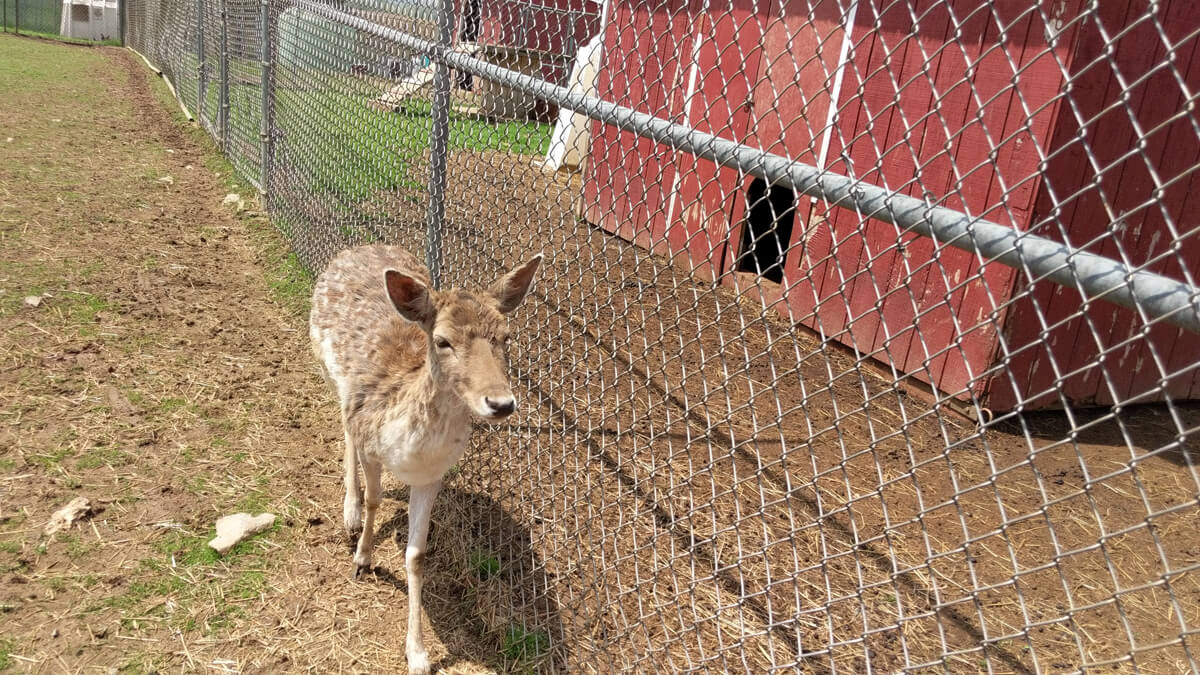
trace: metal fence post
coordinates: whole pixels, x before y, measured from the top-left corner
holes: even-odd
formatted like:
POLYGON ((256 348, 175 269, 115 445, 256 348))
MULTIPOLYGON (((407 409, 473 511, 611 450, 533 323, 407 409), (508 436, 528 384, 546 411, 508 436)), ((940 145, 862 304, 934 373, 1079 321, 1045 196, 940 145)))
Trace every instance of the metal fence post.
POLYGON ((261 154, 261 187, 264 197, 264 209, 266 205, 266 197, 270 192, 270 178, 272 171, 273 147, 273 118, 271 89, 272 85, 272 60, 271 55, 272 41, 270 15, 270 0, 261 0, 260 28, 261 34, 261 100, 262 110, 260 126, 261 154))
POLYGON ((206 65, 204 0, 196 0, 197 20, 197 55, 198 81, 197 118, 203 126, 206 119, 206 65))
POLYGON ((118 5, 119 33, 118 37, 120 41, 121 46, 127 46, 126 34, 126 18, 127 4, 126 0, 119 0, 118 5))
POLYGON ((14 32, 19 35, 20 31, 20 8, 21 0, 15 0, 14 9, 15 7, 15 23, 14 32))
MULTIPOLYGON (((441 281, 441 245, 444 217, 449 124, 450 90, 450 67, 442 60, 435 71, 430 140, 431 161, 430 166, 429 201, 427 215, 426 261, 432 285, 438 289, 441 281)), ((454 0, 443 0, 440 19, 440 45, 448 52, 452 45, 454 0)))
POLYGON ((222 150, 228 154, 229 114, 229 68, 227 24, 228 17, 226 0, 220 0, 220 50, 218 128, 222 150))

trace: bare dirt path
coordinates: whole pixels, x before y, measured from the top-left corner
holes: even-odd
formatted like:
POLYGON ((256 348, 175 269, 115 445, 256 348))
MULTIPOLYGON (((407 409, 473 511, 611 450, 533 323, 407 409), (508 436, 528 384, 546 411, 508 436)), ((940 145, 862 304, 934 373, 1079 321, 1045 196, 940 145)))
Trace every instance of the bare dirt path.
MULTIPOLYGON (((283 245, 264 220, 220 205, 231 185, 228 167, 203 135, 174 116, 164 89, 133 55, 118 48, 84 48, 1 35, 0 45, 0 261, 0 670, 43 672, 111 671, 403 671, 404 583, 385 573, 361 583, 350 582, 348 545, 340 529, 339 432, 335 407, 312 366, 302 311, 307 285, 281 253, 283 245), (238 510, 279 514, 273 529, 220 558, 205 546, 217 517, 238 510), (66 532, 47 538, 41 529, 54 511, 81 494, 91 501, 95 513, 66 532)), ((433 653, 450 671, 471 672, 520 663, 525 644, 479 616, 484 580, 447 537, 429 587, 433 653)), ((449 500, 434 518, 435 527, 464 514, 472 500, 449 500)), ((402 552, 386 541, 377 556, 383 569, 402 570, 402 552)), ((389 498, 385 518, 404 507, 389 498)))

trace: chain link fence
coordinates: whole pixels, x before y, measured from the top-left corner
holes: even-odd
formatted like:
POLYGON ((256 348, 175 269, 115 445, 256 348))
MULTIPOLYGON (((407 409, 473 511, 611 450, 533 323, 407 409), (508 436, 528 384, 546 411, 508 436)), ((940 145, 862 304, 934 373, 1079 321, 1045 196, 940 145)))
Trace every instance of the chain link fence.
POLYGON ((7 32, 20 32, 58 35, 60 28, 62 5, 62 0, 0 0, 0 27, 7 32))
POLYGON ((170 78, 184 107, 218 140, 239 171, 265 193, 268 210, 314 273, 343 247, 382 240, 424 254, 441 284, 483 283, 539 249, 548 256, 530 304, 518 314, 513 366, 523 401, 519 422, 476 431, 473 452, 451 482, 497 500, 519 524, 479 522, 510 603, 491 609, 497 625, 524 625, 535 669, 601 672, 674 670, 843 672, 1196 672, 1200 653, 1200 483, 1195 452, 1200 420, 1200 134, 1200 9, 1191 1, 741 0, 128 0, 127 42, 170 78))
POLYGON ((120 44, 123 17, 120 0, 0 0, 0 31, 43 37, 60 38, 79 43, 89 43, 120 44))

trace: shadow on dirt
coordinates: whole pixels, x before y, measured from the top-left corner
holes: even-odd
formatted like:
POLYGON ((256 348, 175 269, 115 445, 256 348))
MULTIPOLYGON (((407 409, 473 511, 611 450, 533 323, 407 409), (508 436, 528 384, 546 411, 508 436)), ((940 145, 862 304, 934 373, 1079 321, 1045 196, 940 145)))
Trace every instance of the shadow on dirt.
MULTIPOLYGON (((434 631, 450 653, 434 666, 444 670, 463 659, 479 660, 505 670, 560 672, 565 668, 567 653, 557 601, 543 563, 533 549, 530 531, 511 516, 491 497, 450 485, 442 489, 433 512, 427 552, 423 608, 428 618, 425 629, 434 631)), ((386 491, 377 544, 387 537, 393 538, 402 552, 407 540, 407 487, 386 491)), ((377 566, 367 578, 407 593, 406 570, 377 566)))

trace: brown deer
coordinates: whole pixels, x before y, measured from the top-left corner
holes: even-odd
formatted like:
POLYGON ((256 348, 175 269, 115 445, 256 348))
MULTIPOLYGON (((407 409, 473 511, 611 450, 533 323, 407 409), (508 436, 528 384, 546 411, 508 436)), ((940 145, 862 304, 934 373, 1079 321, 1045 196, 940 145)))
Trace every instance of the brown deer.
POLYGON ((513 413, 517 405, 506 373, 509 332, 505 315, 516 309, 530 290, 541 254, 505 275, 485 291, 432 290, 426 268, 412 255, 398 246, 371 245, 345 250, 333 259, 316 283, 309 320, 313 349, 340 401, 345 440, 344 471, 344 525, 352 538, 361 531, 353 560, 355 577, 371 567, 375 516, 381 501, 381 472, 384 467, 410 488, 406 557, 409 609, 406 655, 411 673, 429 673, 430 665, 421 630, 421 597, 424 555, 432 506, 445 473, 465 453, 472 417, 495 422, 513 413), (365 519, 357 469, 361 465, 365 479, 365 519))

